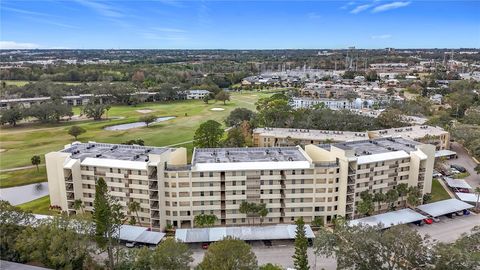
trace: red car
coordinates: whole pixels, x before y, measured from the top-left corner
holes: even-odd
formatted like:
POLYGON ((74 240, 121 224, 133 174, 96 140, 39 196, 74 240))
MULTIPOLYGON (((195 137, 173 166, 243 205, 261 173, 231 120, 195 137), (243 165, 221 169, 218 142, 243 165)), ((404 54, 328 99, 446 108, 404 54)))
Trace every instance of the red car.
POLYGON ((209 243, 203 243, 202 245, 202 249, 208 249, 209 245, 209 243))
POLYGON ((433 222, 434 221, 430 218, 427 218, 423 220, 425 224, 432 224, 433 222))

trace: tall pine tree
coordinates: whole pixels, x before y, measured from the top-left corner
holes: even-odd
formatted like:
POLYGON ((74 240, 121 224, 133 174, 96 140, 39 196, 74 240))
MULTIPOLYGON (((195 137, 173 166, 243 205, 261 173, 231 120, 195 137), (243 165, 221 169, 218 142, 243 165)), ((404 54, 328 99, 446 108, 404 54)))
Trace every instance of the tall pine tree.
POLYGON ((108 269, 115 269, 115 261, 114 252, 117 245, 119 234, 120 225, 122 224, 125 217, 118 202, 111 198, 108 193, 108 188, 106 183, 103 178, 99 178, 95 187, 95 198, 94 203, 93 218, 95 225, 95 240, 99 248, 107 251, 108 257, 108 269))
POLYGON ((308 246, 308 241, 306 237, 305 228, 304 229, 305 224, 303 220, 303 218, 299 218, 296 222, 296 226, 295 245, 295 252, 293 256, 295 269, 298 270, 309 270, 307 250, 308 246))

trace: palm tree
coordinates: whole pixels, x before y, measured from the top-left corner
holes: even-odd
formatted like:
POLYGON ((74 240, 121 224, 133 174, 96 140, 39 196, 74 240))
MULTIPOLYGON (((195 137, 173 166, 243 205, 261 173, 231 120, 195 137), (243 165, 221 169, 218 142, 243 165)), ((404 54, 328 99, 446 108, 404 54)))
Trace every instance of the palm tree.
POLYGON ((378 210, 380 210, 381 204, 381 203, 385 201, 386 197, 382 192, 379 192, 374 194, 373 201, 378 203, 378 210))
POLYGON ((37 173, 39 170, 39 164, 41 163, 41 159, 40 156, 36 155, 35 155, 31 157, 31 161, 32 165, 35 165, 37 169, 37 173))
POLYGON ((476 187, 475 190, 475 194, 477 195, 476 208, 478 212, 480 209, 480 187, 476 187))
POLYGON ((141 226, 140 218, 139 217, 138 212, 141 208, 140 203, 136 201, 132 201, 128 203, 128 210, 131 212, 135 212, 137 221, 137 223, 141 226))
POLYGON ((84 207, 83 203, 80 199, 76 199, 74 202, 74 206, 73 204, 75 210, 78 211, 80 210, 83 215, 83 207, 84 207))
POLYGON ((401 198, 402 204, 403 202, 405 206, 404 198, 405 194, 406 196, 408 192, 408 184, 403 183, 396 185, 396 189, 398 193, 398 196, 401 198))

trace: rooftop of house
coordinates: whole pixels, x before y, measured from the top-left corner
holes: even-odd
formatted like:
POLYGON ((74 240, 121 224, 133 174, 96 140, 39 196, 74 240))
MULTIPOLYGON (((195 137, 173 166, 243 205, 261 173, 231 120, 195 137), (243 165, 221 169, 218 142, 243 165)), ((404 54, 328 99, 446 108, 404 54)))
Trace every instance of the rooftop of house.
POLYGON ((148 154, 155 154, 159 155, 169 150, 169 148, 151 147, 132 145, 112 144, 91 142, 89 143, 75 143, 64 149, 60 152, 71 153, 71 158, 83 160, 87 158, 92 158, 109 159, 129 161, 140 161, 147 162, 149 158, 148 154))
POLYGON ((260 148, 252 148, 205 148, 195 149, 192 160, 192 165, 203 163, 231 163, 250 162, 248 163, 257 162, 268 162, 301 161, 307 161, 307 159, 300 149, 296 147, 282 147, 260 148))

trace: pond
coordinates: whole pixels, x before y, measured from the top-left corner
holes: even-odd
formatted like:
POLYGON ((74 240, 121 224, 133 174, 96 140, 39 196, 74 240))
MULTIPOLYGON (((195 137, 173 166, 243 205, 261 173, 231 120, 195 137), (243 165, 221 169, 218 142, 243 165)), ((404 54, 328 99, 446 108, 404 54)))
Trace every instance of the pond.
MULTIPOLYGON (((146 123, 144 122, 134 122, 132 123, 124 124, 109 126, 104 128, 105 130, 116 131, 125 130, 142 127, 146 126, 146 123)), ((173 119, 176 117, 174 116, 168 116, 164 117, 160 117, 155 120, 155 123, 161 122, 173 119)))
POLYGON ((13 205, 17 205, 25 203, 45 196, 49 194, 48 187, 48 182, 43 182, 39 183, 14 187, 0 189, 0 199, 5 200, 9 202, 13 205))

